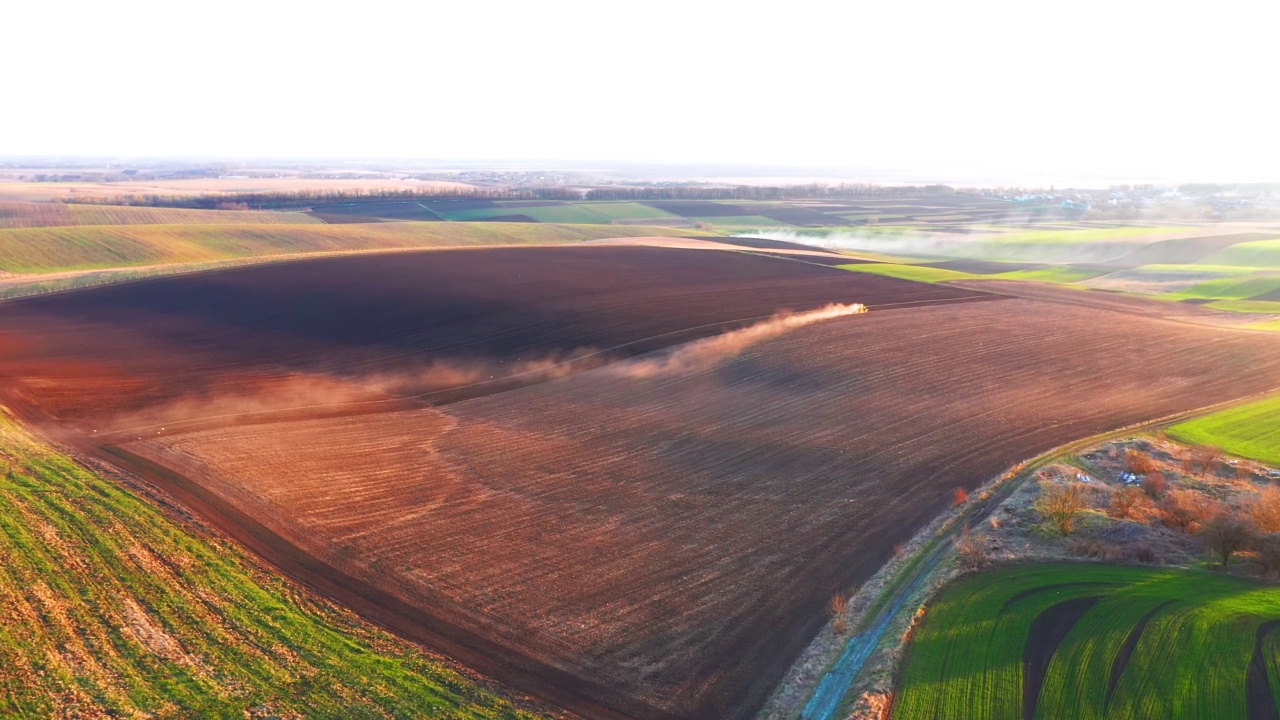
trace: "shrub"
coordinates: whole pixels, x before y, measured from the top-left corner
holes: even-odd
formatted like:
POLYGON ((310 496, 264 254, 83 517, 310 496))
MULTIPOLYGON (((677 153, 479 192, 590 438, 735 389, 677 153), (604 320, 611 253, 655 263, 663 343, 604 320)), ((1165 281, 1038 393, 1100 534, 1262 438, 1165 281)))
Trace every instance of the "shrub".
POLYGON ((1270 533, 1255 537, 1254 544, 1256 555, 1256 559, 1264 572, 1271 575, 1280 574, 1280 533, 1270 533))
POLYGON ((1073 555, 1115 562, 1131 562, 1154 563, 1157 559, 1156 551, 1149 545, 1144 543, 1131 545, 1113 545, 1090 539, 1081 539, 1072 542, 1068 548, 1073 555))
POLYGON ((1045 490, 1037 504, 1037 511, 1064 535, 1070 535, 1075 530, 1075 516, 1088 505, 1085 490, 1078 482, 1053 486, 1045 490))
POLYGON ((1168 527, 1188 532, 1196 530, 1205 520, 1214 515, 1217 510, 1213 502, 1202 494, 1187 490, 1175 490, 1169 492, 1158 506, 1161 522, 1168 527))
POLYGON ((1266 533, 1280 533, 1280 487, 1270 485, 1263 488, 1250 506, 1250 516, 1259 531, 1266 533))
POLYGON ((836 593, 831 598, 828 604, 828 612, 833 619, 833 632, 837 635, 843 635, 846 630, 845 613, 848 607, 848 597, 841 593, 836 593))
POLYGON ((1148 475, 1157 472, 1159 466, 1149 454, 1134 449, 1126 450, 1125 457, 1125 466, 1128 471, 1140 476, 1148 475))
POLYGON ((968 491, 961 487, 957 487, 954 492, 953 499, 953 505, 958 507, 964 504, 968 501, 969 497, 968 491))
POLYGON ((1130 486, 1118 489, 1112 494, 1108 509, 1108 513, 1113 517, 1124 519, 1132 517, 1135 509, 1142 497, 1142 489, 1130 486))
POLYGON ((1163 473, 1151 473, 1144 477, 1141 484, 1143 490, 1147 495, 1153 499, 1159 499, 1165 492, 1167 483, 1163 473))
POLYGON ((955 546, 961 567, 967 571, 974 571, 986 567, 990 561, 987 549, 988 537, 980 535, 974 536, 969 527, 965 526, 961 531, 961 535, 955 546))

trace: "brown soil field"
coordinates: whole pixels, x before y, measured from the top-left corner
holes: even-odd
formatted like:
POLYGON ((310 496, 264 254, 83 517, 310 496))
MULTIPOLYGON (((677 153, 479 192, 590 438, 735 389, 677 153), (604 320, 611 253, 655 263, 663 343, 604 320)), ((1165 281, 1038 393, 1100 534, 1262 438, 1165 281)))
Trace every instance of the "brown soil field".
POLYGON ((904 541, 948 504, 957 485, 972 488, 1025 458, 1079 437, 1280 386, 1280 337, 1193 325, 1081 304, 1003 297, 733 252, 634 247, 577 247, 462 251, 312 260, 129 284, 0 304, 0 397, 30 420, 56 421, 70 443, 116 462, 166 489, 287 572, 409 637, 421 640, 492 676, 594 718, 747 718, 826 619, 828 598, 868 578, 904 541), (779 308, 810 309, 831 302, 869 304, 872 310, 726 346, 724 330, 755 327, 779 308), (534 372, 538 383, 489 384, 482 376, 531 359, 583 361, 583 348, 607 352, 570 375, 534 372), (293 403, 292 416, 242 414, 293 403), (174 426, 165 408, 208 422, 174 426), (424 382, 418 370, 455 371, 424 382), (416 402, 379 402, 417 392, 416 402), (455 390, 422 396, 423 387, 455 390))
POLYGON ((740 355, 690 372, 635 377, 622 362, 568 378, 433 408, 171 434, 152 432, 122 449, 173 469, 339 572, 528 659, 586 681, 577 689, 594 703, 637 717, 739 718, 750 716, 802 646, 822 626, 827 598, 868 578, 902 542, 949 503, 955 486, 974 487, 1017 461, 1077 437, 1280 385, 1280 338, 1182 325, 1022 299, 880 311, 814 325, 756 345, 740 355))

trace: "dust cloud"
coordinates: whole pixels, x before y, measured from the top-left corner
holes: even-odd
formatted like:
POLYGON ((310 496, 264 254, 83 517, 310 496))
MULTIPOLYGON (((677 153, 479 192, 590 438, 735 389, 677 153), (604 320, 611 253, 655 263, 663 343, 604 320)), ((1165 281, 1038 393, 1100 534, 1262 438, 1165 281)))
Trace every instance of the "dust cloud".
POLYGON ((764 321, 719 335, 689 342, 674 348, 657 357, 643 358, 614 363, 606 371, 621 377, 638 379, 664 375, 686 374, 708 368, 723 360, 739 355, 749 347, 799 328, 823 321, 867 312, 866 306, 861 304, 840 304, 834 303, 815 310, 797 313, 779 313, 764 321))

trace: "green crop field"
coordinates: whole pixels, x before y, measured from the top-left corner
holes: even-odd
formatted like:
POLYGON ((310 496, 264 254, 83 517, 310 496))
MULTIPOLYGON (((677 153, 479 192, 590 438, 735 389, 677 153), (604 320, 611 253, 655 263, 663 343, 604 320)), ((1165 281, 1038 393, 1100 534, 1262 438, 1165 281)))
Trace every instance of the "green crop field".
POLYGON ((184 529, 143 499, 83 467, 33 437, 0 412, 0 717, 255 717, 362 718, 385 717, 525 718, 532 716, 408 644, 258 568, 236 546, 184 529))
POLYGON ((0 228, 58 227, 65 226, 109 225, 192 224, 302 224, 321 223, 318 219, 300 212, 209 210, 55 203, 51 202, 0 202, 0 228))
MULTIPOLYGON (((597 224, 610 224, 612 219, 593 210, 591 206, 582 203, 531 207, 524 206, 508 207, 498 206, 464 210, 432 210, 442 217, 452 221, 483 221, 490 218, 514 215, 523 215, 542 223, 597 224)), ((657 211, 644 217, 657 217, 657 211)))
POLYGON ((714 227, 722 227, 736 229, 755 229, 785 227, 791 227, 786 223, 762 216, 747 216, 722 216, 689 218, 694 221, 705 223, 714 227))
POLYGON ((1200 261, 1205 264, 1244 266, 1261 269, 1271 269, 1280 270, 1280 240, 1264 240, 1259 241, 1236 244, 1200 261))
POLYGON ((1071 283, 1089 279, 1105 274, 1106 270, 1095 268, 1079 268, 1068 265, 1063 266, 1043 268, 1034 270, 1022 270, 999 274, 994 278, 1013 280, 1027 280, 1057 283, 1071 283))
POLYGON ((707 234, 689 230, 633 226, 490 223, 406 222, 350 225, 138 225, 0 229, 0 272, 34 273, 165 264, 209 262, 234 258, 316 252, 329 252, 403 248, 567 243, 612 237, 669 236, 695 236, 707 234))
MULTIPOLYGON (((1244 300, 1273 291, 1280 288, 1280 275, 1259 275, 1251 268, 1237 268, 1236 272, 1221 278, 1204 282, 1180 292, 1171 294, 1171 297, 1187 298, 1244 300)), ((1220 268, 1223 266, 1207 266, 1213 268, 1220 268)), ((1193 268, 1201 266, 1181 266, 1193 268)))
POLYGON ((1257 460, 1280 467, 1280 396, 1226 410, 1171 426, 1167 431, 1170 436, 1185 442, 1218 446, 1228 453, 1257 460))
POLYGON ((1275 314, 1280 315, 1280 302, 1255 300, 1232 300, 1228 299, 1210 303, 1207 307, 1239 313, 1266 314, 1275 314))
POLYGON ((1258 330, 1275 331, 1280 332, 1280 320, 1274 320, 1253 324, 1246 326, 1247 328, 1258 330))
POLYGON ((897 278, 922 282, 933 283, 955 280, 970 280, 996 276, 984 276, 940 268, 921 266, 884 263, 874 264, 858 264, 840 265, 839 268, 844 270, 882 275, 897 278))
POLYGON ((1267 659, 1266 679, 1251 689, 1246 681, 1254 655, 1257 632, 1264 623, 1280 620, 1280 588, 1204 571, 1073 564, 1027 566, 993 571, 962 580, 943 590, 929 610, 908 646, 901 686, 892 717, 897 720, 936 719, 1018 720, 1025 718, 1206 720, 1267 717, 1249 706, 1251 695, 1260 704, 1273 705, 1280 681, 1275 652, 1280 630, 1268 625, 1262 643, 1267 659), (1075 617, 1063 611, 1074 600, 1075 617))
POLYGON ((1069 245, 1131 240, 1136 244, 1143 244, 1148 241, 1149 236, 1177 232, 1187 232, 1187 227, 1108 227, 1073 230, 1036 230, 1012 232, 998 236, 993 242, 1004 244, 1065 244, 1069 245))
POLYGON ((593 212, 610 220, 638 220, 654 218, 653 219, 678 217, 672 214, 639 202, 592 202, 584 206, 593 212))

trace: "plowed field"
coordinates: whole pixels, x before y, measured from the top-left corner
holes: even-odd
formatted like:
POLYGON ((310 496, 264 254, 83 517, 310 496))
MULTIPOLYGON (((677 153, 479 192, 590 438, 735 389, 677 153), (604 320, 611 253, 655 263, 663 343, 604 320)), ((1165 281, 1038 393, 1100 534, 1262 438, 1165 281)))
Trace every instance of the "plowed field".
POLYGON ((750 716, 822 622, 827 599, 872 574, 901 542, 948 504, 955 486, 974 487, 1018 460, 1095 432, 1280 386, 1280 338, 1029 299, 959 302, 980 293, 736 253, 645 248, 548 248, 441 253, 407 267, 408 256, 301 262, 114 288, 0 306, 6 396, 29 413, 79 419, 90 446, 163 485, 289 572, 393 627, 501 679, 595 717, 742 718, 750 716), (105 391, 87 406, 74 399, 96 383, 134 386, 132 405, 168 402, 160 388, 176 382, 212 400, 253 374, 346 384, 405 365, 474 360, 489 368, 533 353, 545 357, 587 347, 613 348, 607 362, 500 392, 418 397, 413 404, 345 406, 364 414, 240 424, 243 417, 222 417, 214 428, 141 423, 103 440, 115 412, 105 391), (829 302, 864 302, 873 311, 792 329, 698 363, 649 363, 635 353, 749 324, 782 307, 803 310, 829 302), (103 423, 97 440, 86 423, 103 423))

